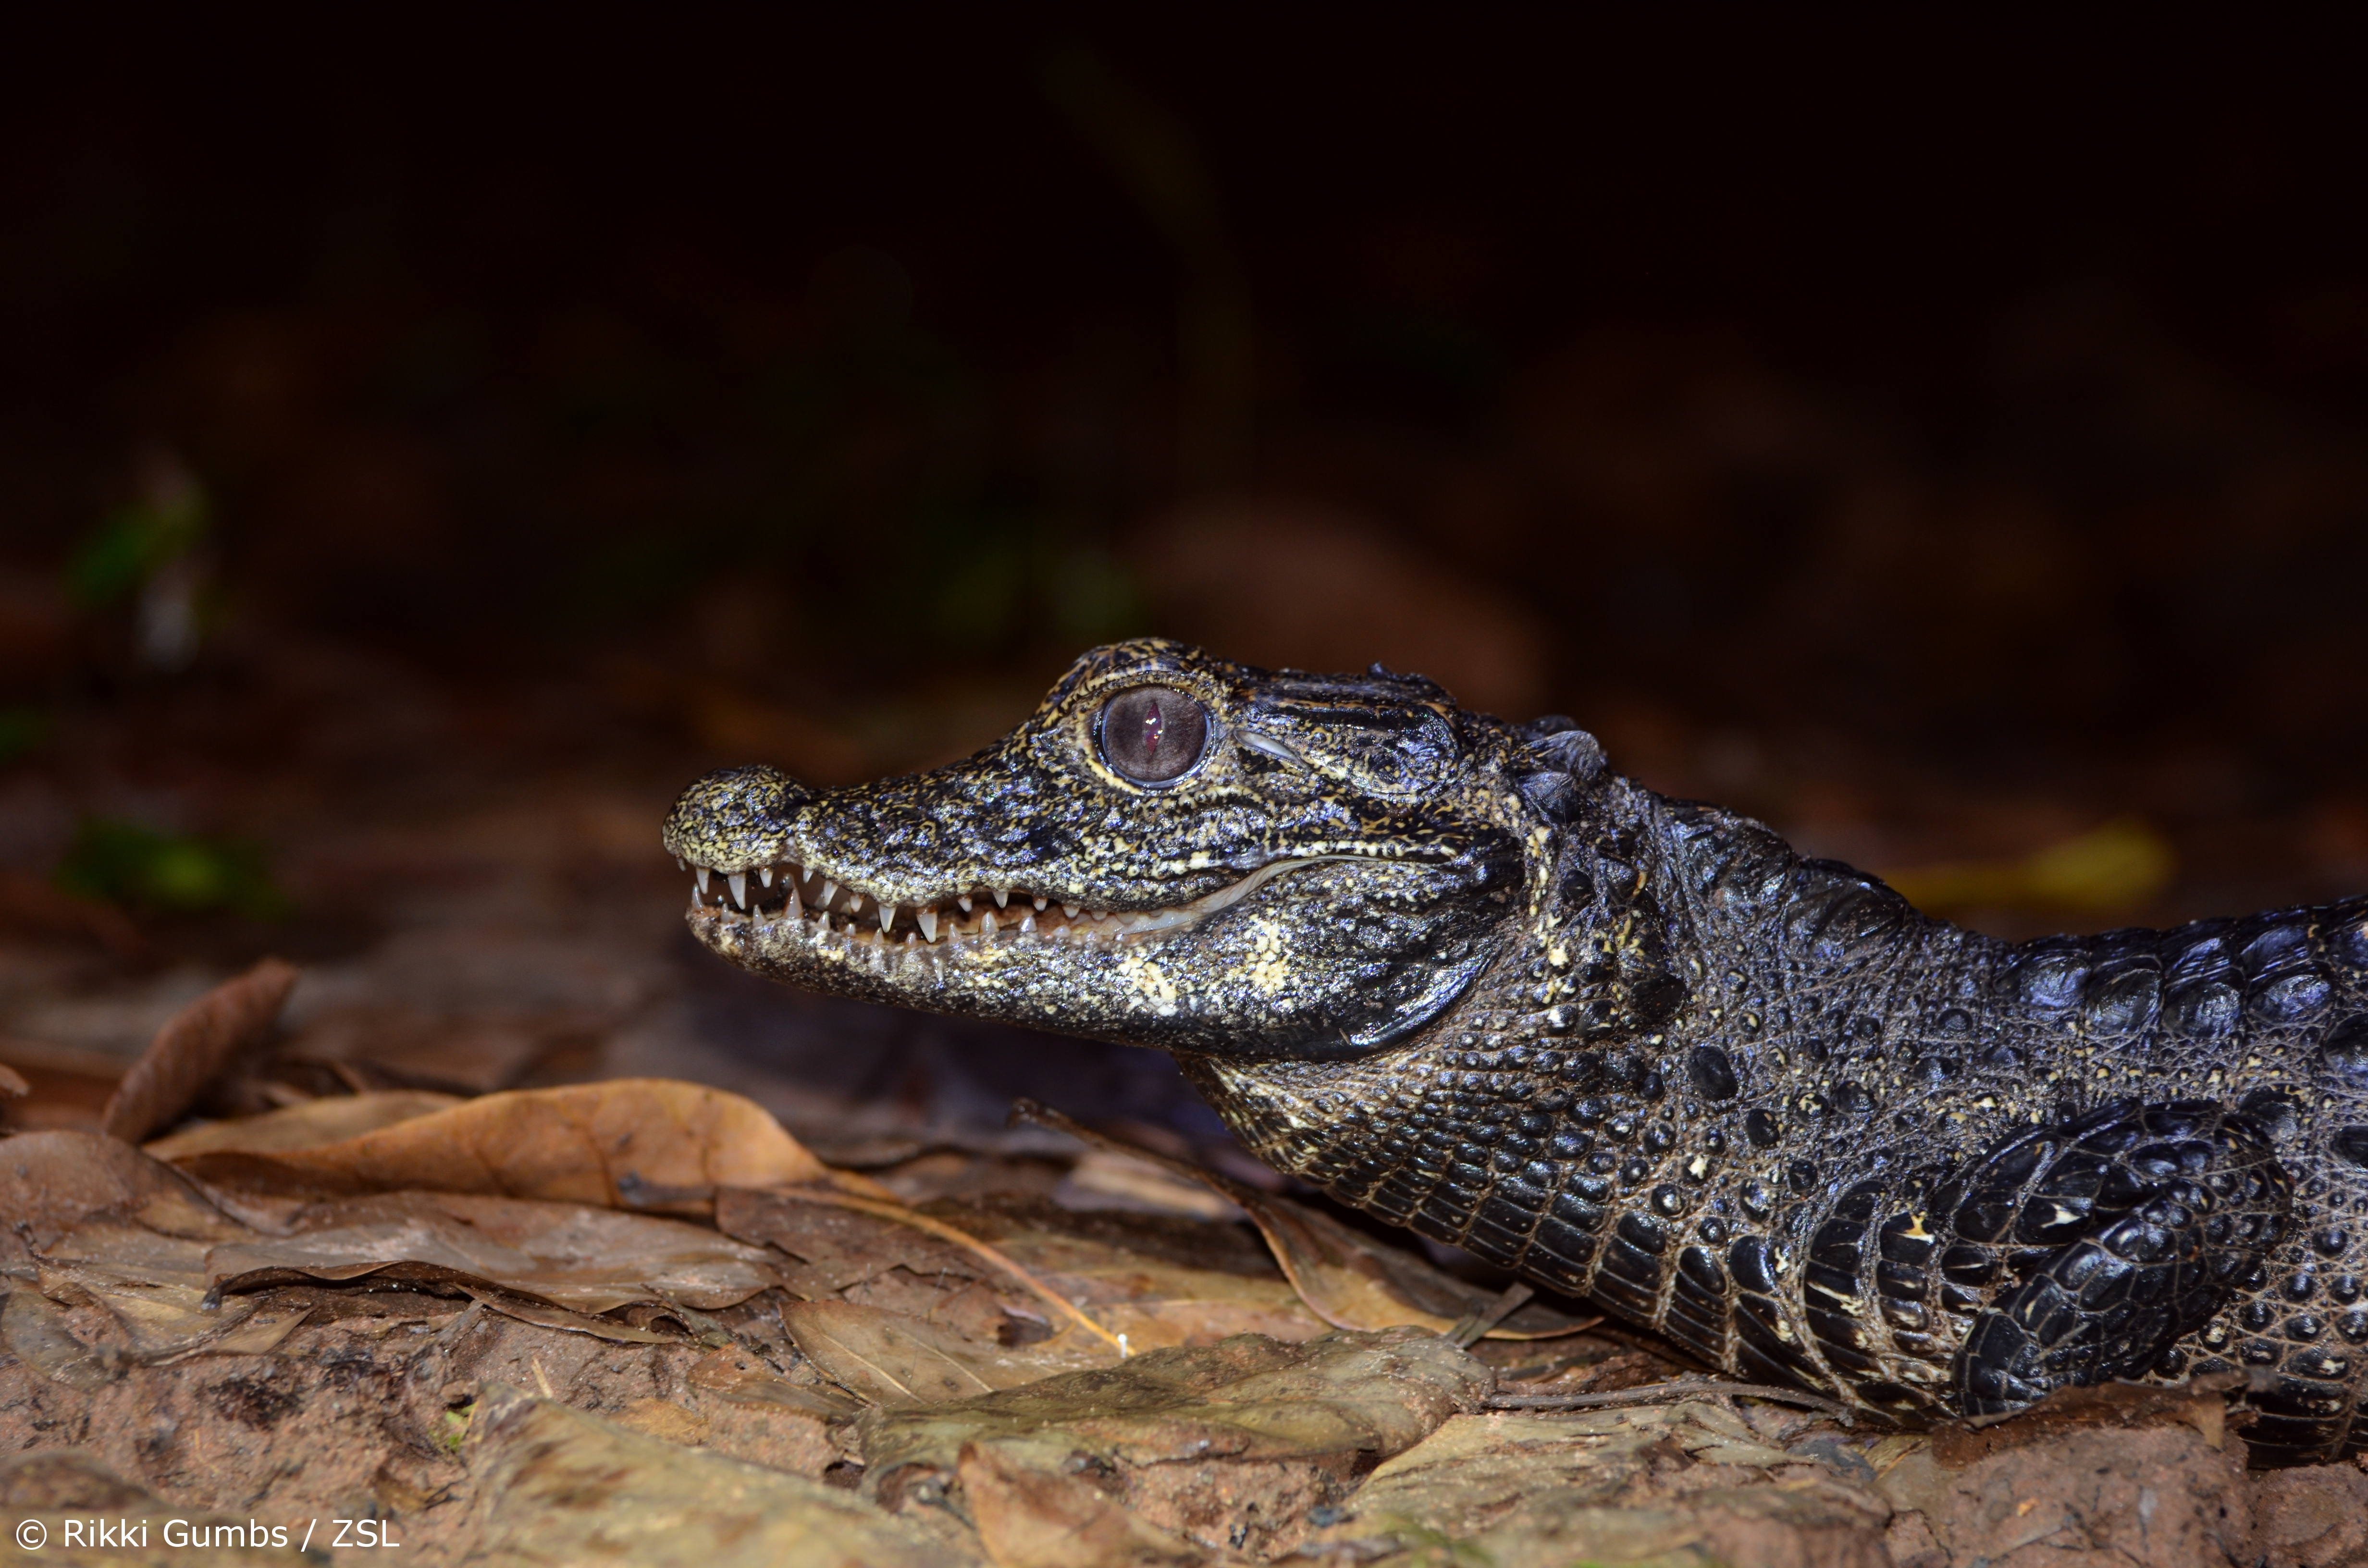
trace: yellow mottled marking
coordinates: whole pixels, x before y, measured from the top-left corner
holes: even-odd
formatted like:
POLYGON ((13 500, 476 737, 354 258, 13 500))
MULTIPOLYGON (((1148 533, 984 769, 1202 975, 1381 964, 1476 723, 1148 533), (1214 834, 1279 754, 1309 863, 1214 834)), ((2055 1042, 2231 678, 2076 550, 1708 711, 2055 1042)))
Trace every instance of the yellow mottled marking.
POLYGON ((1246 975, 1249 983, 1261 995, 1274 995, 1289 983, 1291 971, 1290 960, 1281 927, 1272 920, 1261 917, 1252 924, 1251 962, 1246 975))
POLYGON ((1145 953, 1139 949, 1127 952, 1119 962, 1121 983, 1131 992, 1130 1004, 1159 1017, 1171 1017, 1178 1011, 1178 994, 1174 983, 1156 962, 1145 953))

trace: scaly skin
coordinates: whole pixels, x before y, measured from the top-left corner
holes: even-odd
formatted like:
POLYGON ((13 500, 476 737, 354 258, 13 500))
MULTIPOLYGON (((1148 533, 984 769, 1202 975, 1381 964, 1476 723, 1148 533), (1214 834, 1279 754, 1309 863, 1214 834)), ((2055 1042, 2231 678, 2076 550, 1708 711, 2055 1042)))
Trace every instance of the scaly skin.
POLYGON ((928 774, 819 793, 763 767, 714 774, 688 790, 666 824, 666 847, 697 868, 749 874, 736 898, 716 876, 688 916, 701 941, 752 971, 818 990, 1167 1049, 1252 1150, 1340 1199, 1577 1295, 1747 1377, 1786 1380, 1908 1421, 2014 1409, 2061 1384, 2247 1369, 2255 1455, 2269 1461, 2332 1457, 2351 1445, 2368 1325, 2368 900, 2153 930, 2008 944, 1926 918, 1870 876, 1796 855, 1763 825, 1713 807, 1667 800, 1608 772, 1594 741, 1561 719, 1520 727, 1462 710, 1419 677, 1269 674, 1149 639, 1087 653, 1017 733, 972 760, 928 774), (1104 756, 1098 717, 1114 694, 1150 685, 1185 694, 1210 714, 1203 760, 1167 786, 1133 783, 1104 756))

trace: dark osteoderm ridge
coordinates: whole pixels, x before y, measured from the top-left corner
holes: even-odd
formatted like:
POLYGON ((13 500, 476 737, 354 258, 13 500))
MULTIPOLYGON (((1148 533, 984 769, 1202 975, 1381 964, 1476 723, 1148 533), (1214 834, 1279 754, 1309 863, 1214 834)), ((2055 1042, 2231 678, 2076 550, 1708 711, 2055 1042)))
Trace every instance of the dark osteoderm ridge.
POLYGON ((1260 1157, 1353 1204, 1576 1294, 1751 1379, 1788 1381, 1910 1420, 2012 1410, 2060 1385, 2246 1369, 2254 1454, 2282 1461, 2352 1449, 2368 1333, 2368 902, 2009 945, 1923 917, 1873 877, 1795 854, 1763 825, 1710 806, 1663 799, 1607 770, 1597 743, 1565 719, 1518 726, 1463 710, 1419 677, 1267 673, 1148 639, 1087 653, 1018 732, 965 763, 911 778, 816 792, 763 767, 712 775, 687 792, 666 824, 666 844, 700 879, 689 921, 702 942, 746 968, 809 988, 1166 1048, 1260 1157))

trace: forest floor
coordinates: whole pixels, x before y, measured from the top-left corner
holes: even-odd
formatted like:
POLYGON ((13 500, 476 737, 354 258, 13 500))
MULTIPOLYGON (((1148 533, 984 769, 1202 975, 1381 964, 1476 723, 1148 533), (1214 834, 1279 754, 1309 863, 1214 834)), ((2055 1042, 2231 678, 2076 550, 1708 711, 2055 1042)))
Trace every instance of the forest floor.
POLYGON ((0 1060, 13 1075, 0 1159, 0 1506, 22 1561, 149 1562, 292 1560, 400 1544, 427 1562, 1204 1563, 2317 1564, 2368 1561, 2368 1477, 2351 1465, 2257 1474, 2214 1391, 2121 1392, 1983 1428, 1905 1434, 1797 1400, 1736 1392, 1664 1347, 1293 1191, 1235 1147, 1159 1056, 794 996, 726 971, 681 933, 685 885, 654 846, 682 746, 630 721, 632 696, 514 686, 472 699, 346 649, 307 645, 146 704, 135 691, 0 788, 0 828, 30 844, 48 834, 66 884, 16 873, 0 889, 0 1060), (163 779, 208 834, 109 842, 87 813, 163 779), (172 876, 212 878, 222 897, 180 914, 137 893, 172 876))

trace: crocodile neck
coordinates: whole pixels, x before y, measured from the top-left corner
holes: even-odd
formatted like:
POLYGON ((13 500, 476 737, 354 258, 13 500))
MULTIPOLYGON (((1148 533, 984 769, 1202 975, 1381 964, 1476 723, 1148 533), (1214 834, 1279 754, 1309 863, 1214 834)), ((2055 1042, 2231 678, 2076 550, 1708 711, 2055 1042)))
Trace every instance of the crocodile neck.
POLYGON ((1438 1239, 1470 1244, 1457 1201, 1527 1164, 1586 1145, 1589 1163, 1634 1184, 1667 1165, 1656 1142, 1696 1150, 1702 1168, 1681 1173, 1682 1212, 1766 1210, 1760 1193, 1823 1187, 1833 1166, 1865 1163, 1870 1113, 1901 1137, 1941 1117, 1961 1131, 2008 1128, 2078 1102, 2026 1071, 2025 1055, 1994 1017, 1994 979, 2014 951, 2005 943, 1921 916, 1879 882, 1839 865, 1801 858, 1764 826, 1728 811, 1666 799, 1615 777, 1590 790, 1585 805, 1532 861, 1531 909, 1506 923, 1498 961, 1456 1008, 1414 1042, 1354 1061, 1276 1062, 1184 1056, 1183 1068, 1259 1156, 1350 1203, 1370 1206, 1391 1185, 1430 1187, 1406 1221, 1438 1239), (1499 1118, 1442 1114, 1446 1106, 1501 1108, 1499 1118))

